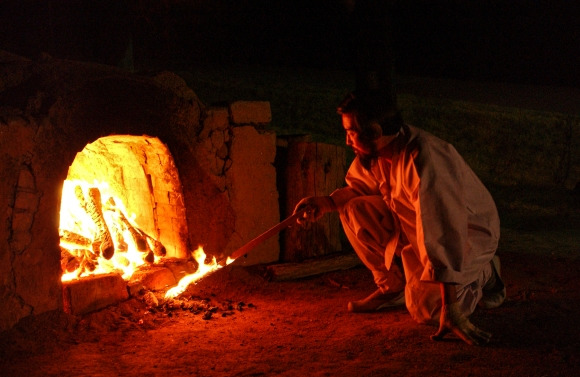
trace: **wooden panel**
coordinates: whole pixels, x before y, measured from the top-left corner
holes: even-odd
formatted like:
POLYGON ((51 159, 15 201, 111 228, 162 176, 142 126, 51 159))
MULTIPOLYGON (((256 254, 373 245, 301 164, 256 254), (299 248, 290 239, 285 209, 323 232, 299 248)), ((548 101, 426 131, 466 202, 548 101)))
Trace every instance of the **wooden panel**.
MULTIPOLYGON (((345 148, 334 145, 307 141, 302 138, 288 139, 285 162, 279 184, 284 186, 280 190, 282 197, 284 217, 289 216, 293 211, 297 203, 303 198, 309 196, 323 196, 328 195, 337 188, 344 185, 346 157, 345 148)), ((325 216, 317 222, 289 228, 281 236, 281 261, 286 262, 299 262, 303 260, 336 252, 341 250, 341 226, 337 212, 325 216)))

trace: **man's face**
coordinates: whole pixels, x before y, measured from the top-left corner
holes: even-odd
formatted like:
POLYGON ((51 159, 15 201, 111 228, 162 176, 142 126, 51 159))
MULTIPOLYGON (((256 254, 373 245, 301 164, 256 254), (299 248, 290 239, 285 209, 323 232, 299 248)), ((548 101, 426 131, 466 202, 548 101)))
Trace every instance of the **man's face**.
POLYGON ((356 129, 354 122, 355 122, 350 114, 343 114, 342 119, 343 127, 346 133, 346 145, 351 147, 356 154, 362 156, 366 156, 370 155, 372 151, 371 147, 361 141, 359 137, 359 133, 356 129))

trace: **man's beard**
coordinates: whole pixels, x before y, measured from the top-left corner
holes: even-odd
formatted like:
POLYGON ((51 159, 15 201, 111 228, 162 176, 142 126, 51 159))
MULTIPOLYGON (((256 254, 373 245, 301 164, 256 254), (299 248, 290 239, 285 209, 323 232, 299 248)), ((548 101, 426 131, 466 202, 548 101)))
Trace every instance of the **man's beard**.
POLYGON ((367 149, 370 151, 366 153, 355 151, 355 153, 358 157, 361 164, 367 171, 370 171, 371 167, 374 162, 378 158, 378 154, 375 143, 364 143, 365 147, 369 148, 367 149))

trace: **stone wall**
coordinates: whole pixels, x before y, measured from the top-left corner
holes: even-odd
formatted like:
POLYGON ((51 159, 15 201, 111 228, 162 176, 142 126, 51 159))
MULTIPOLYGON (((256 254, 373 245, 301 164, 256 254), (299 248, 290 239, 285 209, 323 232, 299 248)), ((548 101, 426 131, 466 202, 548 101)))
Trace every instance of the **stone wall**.
MULTIPOLYGON (((0 51, 0 330, 9 328, 23 317, 63 308, 59 240, 59 213, 63 183, 76 155, 88 144, 108 135, 145 135, 159 139, 171 153, 181 181, 187 229, 186 246, 191 251, 202 244, 207 254, 219 257, 225 256, 279 221, 275 171, 273 165, 276 146, 274 134, 258 130, 271 119, 269 104, 265 102, 237 102, 222 108, 207 108, 178 76, 166 71, 149 77, 136 75, 108 66, 47 58, 34 61, 0 51)), ((248 264, 270 262, 278 258, 279 245, 274 238, 239 262, 248 264)))
MULTIPOLYGON (((228 255, 281 220, 280 215, 274 163, 276 155, 276 136, 273 132, 261 131, 271 120, 270 102, 256 101, 237 101, 226 107, 212 107, 207 109, 201 133, 202 145, 196 151, 197 160, 212 174, 211 179, 216 186, 228 194, 229 201, 235 214, 235 231, 223 251, 216 250, 214 254, 228 255)), ((280 247, 277 237, 272 237, 236 263, 251 264, 274 262, 278 260, 280 247)))

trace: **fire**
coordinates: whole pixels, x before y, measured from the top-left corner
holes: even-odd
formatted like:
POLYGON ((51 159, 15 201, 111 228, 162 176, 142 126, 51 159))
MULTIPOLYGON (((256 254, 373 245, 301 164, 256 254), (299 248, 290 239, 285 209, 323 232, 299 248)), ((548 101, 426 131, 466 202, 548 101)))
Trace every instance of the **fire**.
MULTIPOLYGON (((185 291, 189 285, 195 283, 207 275, 223 267, 220 263, 217 262, 215 256, 214 256, 209 264, 205 264, 206 256, 202 246, 199 246, 193 253, 193 257, 199 265, 195 273, 184 276, 178 283, 178 285, 168 290, 165 295, 165 299, 171 298, 175 298, 185 291)), ((231 263, 235 260, 228 257, 226 261, 225 266, 231 263)))
POLYGON ((61 262, 63 269, 62 281, 68 281, 89 274, 120 273, 126 281, 140 265, 157 262, 165 252, 163 245, 143 232, 134 221, 134 215, 128 216, 127 211, 122 202, 113 196, 107 183, 95 181, 91 184, 87 182, 78 180, 65 180, 63 186, 61 208, 60 212, 61 262))

